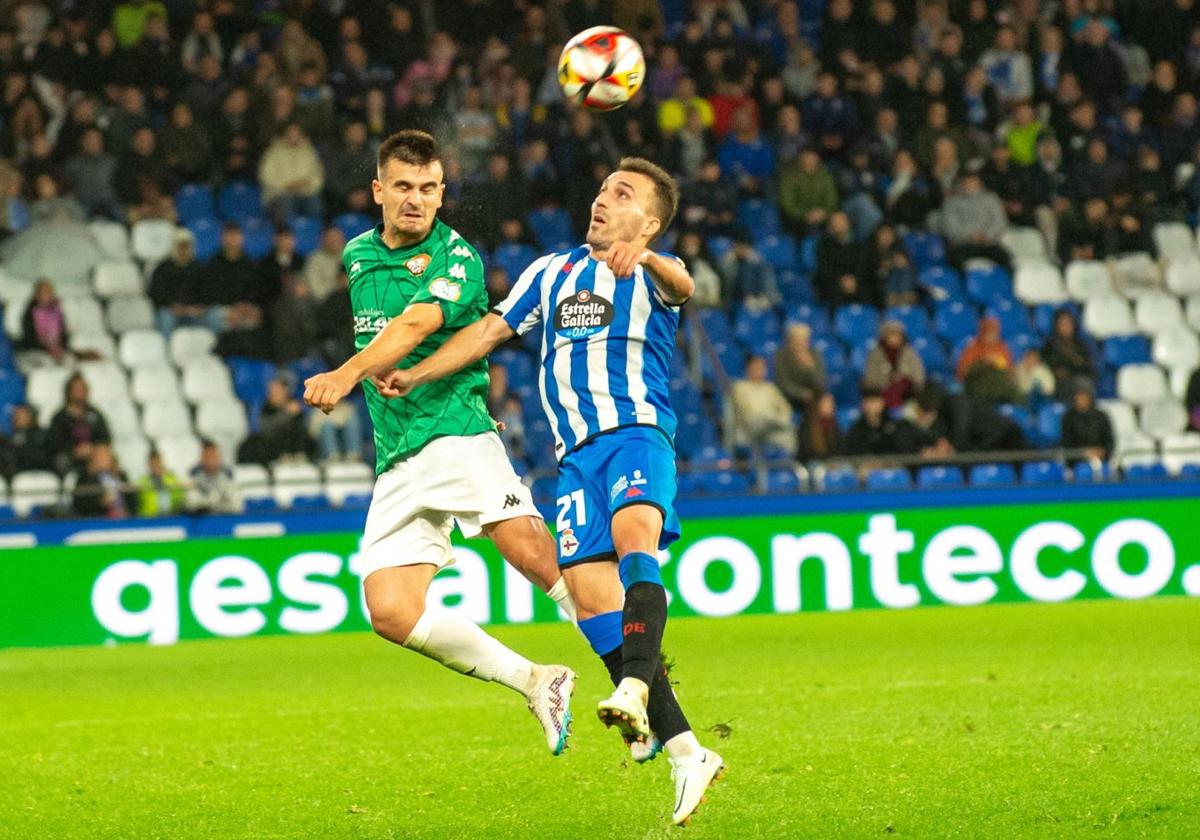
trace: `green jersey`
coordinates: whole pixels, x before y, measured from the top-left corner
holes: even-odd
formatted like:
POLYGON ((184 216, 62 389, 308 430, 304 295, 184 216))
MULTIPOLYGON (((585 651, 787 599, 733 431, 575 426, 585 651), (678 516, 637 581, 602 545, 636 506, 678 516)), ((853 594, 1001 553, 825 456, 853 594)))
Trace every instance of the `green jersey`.
MULTIPOLYGON (((488 301, 481 258, 468 242, 441 221, 436 219, 429 235, 421 243, 392 250, 382 240, 382 224, 348 242, 343 255, 353 312, 356 349, 361 351, 389 321, 415 302, 439 305, 445 323, 397 365, 404 370, 436 352, 457 331, 486 314, 488 301)), ((419 387, 403 398, 385 400, 369 381, 363 384, 374 429, 377 474, 385 471, 394 463, 414 454, 435 438, 450 435, 471 436, 496 429, 487 409, 488 376, 486 360, 480 360, 445 378, 419 387)))

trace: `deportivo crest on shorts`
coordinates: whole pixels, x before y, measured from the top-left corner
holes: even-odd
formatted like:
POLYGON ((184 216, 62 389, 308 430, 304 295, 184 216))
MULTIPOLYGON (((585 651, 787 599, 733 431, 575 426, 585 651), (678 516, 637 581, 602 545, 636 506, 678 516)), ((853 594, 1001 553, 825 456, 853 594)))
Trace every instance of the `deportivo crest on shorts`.
POLYGON ((572 529, 568 528, 562 531, 559 535, 559 540, 560 554, 564 557, 570 557, 578 550, 580 543, 575 537, 572 529))
POLYGON ((427 254, 419 254, 409 259, 405 264, 405 268, 414 276, 419 276, 424 273, 431 261, 431 256, 427 254))

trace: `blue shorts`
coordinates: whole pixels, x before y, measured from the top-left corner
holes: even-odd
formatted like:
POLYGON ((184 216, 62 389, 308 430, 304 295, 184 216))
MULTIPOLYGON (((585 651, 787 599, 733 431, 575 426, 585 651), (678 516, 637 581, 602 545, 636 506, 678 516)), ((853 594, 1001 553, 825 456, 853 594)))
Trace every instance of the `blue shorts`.
POLYGON ((568 454, 559 464, 556 529, 559 547, 559 565, 563 567, 613 557, 615 553, 611 530, 613 516, 621 508, 635 504, 648 504, 660 510, 664 521, 659 543, 659 549, 666 548, 680 537, 680 524, 674 509, 676 490, 676 463, 673 445, 661 430, 650 426, 628 426, 599 436, 568 454))

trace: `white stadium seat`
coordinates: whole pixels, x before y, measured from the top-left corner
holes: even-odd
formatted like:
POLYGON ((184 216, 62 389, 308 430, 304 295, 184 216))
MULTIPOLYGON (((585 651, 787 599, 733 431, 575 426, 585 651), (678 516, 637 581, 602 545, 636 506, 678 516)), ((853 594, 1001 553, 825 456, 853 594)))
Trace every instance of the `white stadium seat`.
POLYGON ((79 364, 79 370, 89 387, 89 398, 92 403, 97 405, 114 400, 128 399, 129 395, 128 385, 124 372, 119 365, 111 361, 89 361, 79 364))
POLYGON ((259 464, 245 463, 232 465, 233 478, 240 490, 242 497, 248 501, 272 498, 270 476, 266 468, 259 464))
POLYGON ((108 328, 117 335, 136 329, 152 329, 155 324, 155 315, 153 305, 148 297, 140 294, 113 297, 108 304, 108 328))
POLYGON ((1139 430, 1133 406, 1129 403, 1119 399, 1111 400, 1101 400, 1097 402, 1097 406, 1108 415, 1115 436, 1139 430))
POLYGON ((1036 263, 1019 267, 1016 271, 1014 283, 1016 298, 1029 305, 1062 303, 1069 298, 1060 272, 1056 267, 1048 263, 1036 263))
POLYGON ((135 368, 132 374, 131 390, 133 398, 140 404, 144 405, 157 400, 180 400, 180 395, 178 378, 174 369, 166 363, 158 365, 135 368))
POLYGON ((1001 235, 1000 242, 1010 253, 1015 258, 1039 258, 1045 261, 1048 255, 1045 239, 1037 228, 1027 227, 1010 227, 1001 235))
POLYGON ((1182 401, 1185 400, 1187 390, 1190 380, 1195 368, 1191 367, 1177 367, 1171 369, 1168 375, 1171 395, 1182 401))
POLYGON ((1162 369, 1152 364, 1128 364, 1119 369, 1117 375, 1117 393, 1120 398, 1141 406, 1162 398, 1169 393, 1165 374, 1162 369))
POLYGON ((1078 260, 1068 264, 1065 277, 1067 289, 1071 297, 1077 301, 1085 301, 1091 298, 1114 295, 1112 278, 1108 268, 1103 262, 1087 260, 1078 260))
POLYGON ((324 492, 331 504, 341 506, 348 495, 371 495, 375 482, 375 472, 365 463, 333 463, 326 466, 324 472, 324 492))
POLYGON ((176 228, 172 223, 162 220, 151 219, 137 222, 132 226, 132 249, 135 257, 145 263, 157 263, 167 258, 172 250, 176 228))
POLYGON ((1166 287, 1171 293, 1183 297, 1195 294, 1200 294, 1200 257, 1193 255, 1188 257, 1171 261, 1168 267, 1166 275, 1166 287))
POLYGON ((99 404, 97 409, 103 414, 113 436, 132 436, 141 434, 141 424, 135 404, 127 397, 122 397, 121 399, 99 404))
POLYGON ((204 327, 196 326, 184 326, 175 328, 170 337, 170 354, 175 365, 182 369, 191 362, 201 357, 210 355, 215 349, 217 342, 217 336, 210 330, 204 327))
POLYGON ((61 484, 57 475, 52 472, 39 470, 18 473, 12 480, 10 493, 12 506, 16 515, 22 519, 31 515, 36 507, 58 505, 61 499, 61 484))
POLYGON ((148 440, 139 433, 120 437, 114 437, 113 449, 120 466, 130 479, 134 481, 138 480, 148 473, 148 459, 152 447, 148 440))
POLYGON ((1188 325, 1200 332, 1200 293, 1189 297, 1187 301, 1186 310, 1186 318, 1188 325))
POLYGON ((237 447, 249 436, 249 426, 243 404, 235 398, 207 400, 197 406, 196 429, 200 435, 211 439, 218 444, 225 456, 232 461, 236 456, 237 447))
POLYGON ((64 400, 64 390, 66 383, 74 372, 71 368, 60 366, 45 366, 36 368, 30 372, 27 382, 26 395, 28 402, 38 410, 39 422, 43 424, 62 407, 64 400))
POLYGON ((15 302, 26 301, 32 295, 33 281, 26 278, 15 277, 8 274, 0 267, 0 302, 7 307, 15 302))
POLYGON ((1090 298, 1085 302, 1083 316, 1083 325, 1086 331, 1096 338, 1105 339, 1113 336, 1130 334, 1137 331, 1128 302, 1121 298, 1112 294, 1090 298))
POLYGON ((1184 324, 1180 324, 1157 334, 1154 339, 1153 348, 1154 361, 1168 369, 1183 367, 1195 368, 1200 366, 1200 340, 1194 330, 1184 324))
POLYGON ((182 392, 188 401, 194 405, 214 399, 228 399, 234 396, 232 378, 228 368, 221 358, 209 354, 191 362, 182 370, 182 392))
POLYGON ((78 354, 94 354, 109 360, 116 358, 116 346, 111 335, 105 331, 83 331, 70 333, 69 349, 78 354))
POLYGON ((1162 285, 1162 276, 1158 265, 1149 253, 1133 253, 1117 257, 1112 263, 1116 288, 1127 298, 1137 298, 1147 293, 1159 290, 1162 285))
POLYGON ((130 256, 130 238, 126 227, 119 223, 106 220, 98 220, 89 223, 88 227, 96 243, 107 259, 118 260, 128 260, 130 256))
POLYGON ((1185 224, 1178 222, 1165 222, 1153 226, 1153 237, 1155 246, 1161 258, 1170 261, 1187 256, 1196 255, 1195 237, 1190 228, 1185 224))
POLYGON ((98 302, 92 297, 74 297, 62 299, 61 305, 67 329, 71 332, 93 331, 103 329, 104 325, 103 312, 98 302))
POLYGON ((143 410, 142 426, 146 435, 153 439, 192 432, 191 414, 183 402, 170 400, 150 402, 143 410))
POLYGON ((4 302, 3 310, 4 330, 9 337, 19 340, 23 334, 23 319, 25 310, 32 295, 32 285, 22 295, 4 302))
POLYGON ((94 271, 93 281, 96 294, 105 299, 120 295, 142 294, 143 284, 141 274, 137 264, 131 261, 106 260, 97 264, 94 271))
POLYGON ((322 490, 319 470, 314 465, 306 463, 284 463, 273 466, 272 473, 274 482, 273 493, 277 504, 283 508, 290 508, 296 496, 312 496, 321 494, 322 490))
POLYGON ((186 477, 199 462, 201 447, 200 442, 196 436, 188 432, 185 432, 154 437, 154 443, 155 447, 162 457, 166 468, 180 477, 186 477))
POLYGON ((1139 429, 1116 435, 1116 456, 1124 467, 1132 463, 1153 463, 1158 461, 1155 439, 1139 429))
POLYGON ((166 343, 161 334, 154 330, 132 330, 121 335, 118 346, 118 356, 122 364, 129 369, 145 366, 160 365, 167 358, 166 343))
POLYGON ((1182 308, 1177 298, 1165 292, 1153 291, 1141 296, 1135 303, 1135 317, 1138 329, 1152 335, 1162 332, 1170 328, 1184 323, 1184 316, 1182 308))
POLYGON ((1192 432, 1171 436, 1163 439, 1161 443, 1162 451, 1162 460, 1169 473, 1177 476, 1184 466, 1192 464, 1200 464, 1200 434, 1192 432))
POLYGON ((1168 396, 1143 405, 1140 412, 1141 420, 1140 426, 1142 431, 1154 438, 1161 439, 1184 432, 1187 424, 1187 411, 1180 402, 1172 397, 1168 396))

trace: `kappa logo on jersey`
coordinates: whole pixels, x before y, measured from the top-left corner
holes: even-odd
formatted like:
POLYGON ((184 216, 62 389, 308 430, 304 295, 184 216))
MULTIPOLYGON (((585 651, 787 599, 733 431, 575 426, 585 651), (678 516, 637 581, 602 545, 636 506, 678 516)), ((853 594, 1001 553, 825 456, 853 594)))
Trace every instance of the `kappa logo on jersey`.
POLYGON ((454 303, 460 299, 462 292, 462 286, 458 283, 445 278, 440 278, 433 281, 429 287, 430 294, 434 296, 454 303))
POLYGON ((425 272, 431 261, 431 256, 427 254, 421 254, 411 258, 404 264, 406 269, 414 276, 419 276, 425 272))
POLYGON ((591 292, 585 288, 575 294, 562 300, 556 308, 553 322, 556 333, 568 338, 584 338, 602 331, 612 323, 614 316, 614 308, 612 302, 591 292))
POLYGON ((362 268, 361 261, 356 261, 349 267, 349 274, 354 275, 358 274, 362 268))
POLYGON ((571 557, 578 549, 580 544, 572 529, 568 528, 562 531, 559 535, 559 542, 560 554, 564 557, 571 557))
POLYGON ((461 264, 455 264, 450 267, 449 272, 450 277, 466 281, 466 268, 461 264))
POLYGON ((463 245, 459 245, 454 247, 450 252, 451 255, 470 259, 474 256, 469 248, 463 245))

